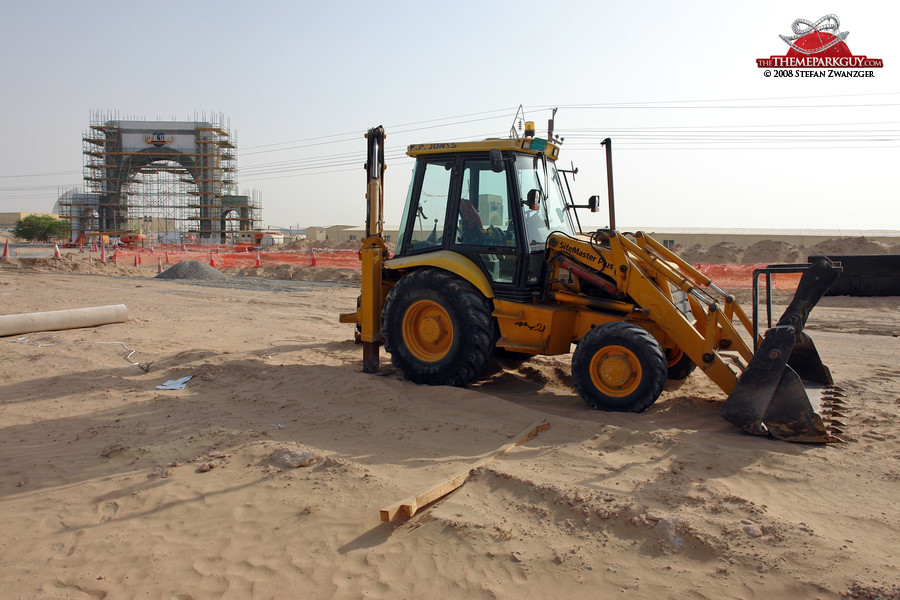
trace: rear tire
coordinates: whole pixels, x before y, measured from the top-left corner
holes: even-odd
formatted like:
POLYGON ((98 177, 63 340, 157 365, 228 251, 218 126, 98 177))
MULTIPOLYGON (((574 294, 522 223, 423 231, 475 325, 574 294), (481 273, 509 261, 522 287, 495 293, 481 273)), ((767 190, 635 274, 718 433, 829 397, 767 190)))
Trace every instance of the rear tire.
POLYGON ((684 380, 695 370, 696 366, 694 362, 679 348, 666 349, 665 354, 667 361, 667 377, 671 380, 684 380))
POLYGON ((410 381, 432 385, 464 386, 482 373, 490 361, 499 334, 497 324, 491 315, 492 309, 490 301, 468 282, 448 272, 436 269, 420 269, 403 276, 387 295, 382 314, 382 333, 385 338, 385 350, 391 354, 392 364, 403 372, 404 377, 410 381))
POLYGON ((664 352, 654 337, 640 326, 624 322, 613 322, 596 327, 588 332, 577 345, 572 362, 572 374, 576 389, 585 401, 596 410, 627 412, 642 412, 654 403, 662 391, 667 378, 667 365, 664 352))

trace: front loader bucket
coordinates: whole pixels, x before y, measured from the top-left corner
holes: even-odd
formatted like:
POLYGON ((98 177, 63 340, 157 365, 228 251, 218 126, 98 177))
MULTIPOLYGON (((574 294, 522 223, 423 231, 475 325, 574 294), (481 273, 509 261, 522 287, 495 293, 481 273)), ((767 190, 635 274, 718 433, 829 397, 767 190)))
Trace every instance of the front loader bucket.
POLYGON ((842 424, 835 418, 842 416, 839 411, 843 401, 842 390, 834 386, 830 371, 822 362, 813 342, 803 330, 808 314, 838 275, 840 268, 827 260, 821 260, 805 271, 799 283, 795 296, 776 326, 767 331, 762 342, 720 411, 723 417, 750 433, 760 435, 770 434, 779 439, 796 442, 830 442, 843 441, 838 437, 842 424))

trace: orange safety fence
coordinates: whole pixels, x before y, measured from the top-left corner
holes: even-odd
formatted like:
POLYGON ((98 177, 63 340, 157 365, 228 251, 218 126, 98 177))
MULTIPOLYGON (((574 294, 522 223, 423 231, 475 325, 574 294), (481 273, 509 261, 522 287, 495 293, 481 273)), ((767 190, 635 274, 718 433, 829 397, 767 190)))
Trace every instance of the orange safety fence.
MULTIPOLYGON (((693 266, 707 277, 717 286, 724 289, 751 289, 753 281, 753 270, 768 266, 764 264, 698 264, 693 266)), ((778 273, 771 275, 772 289, 796 289, 801 277, 801 273, 778 273)), ((765 274, 759 276, 759 285, 762 290, 765 285, 765 274)))
POLYGON ((141 264, 151 262, 156 263, 157 257, 167 264, 172 264, 186 260, 195 260, 204 262, 218 268, 247 267, 255 267, 258 255, 260 267, 287 264, 306 267, 343 268, 359 268, 360 262, 357 250, 349 250, 279 251, 236 251, 226 252, 224 246, 185 245, 184 251, 180 245, 136 248, 119 248, 114 251, 118 261, 129 263, 137 257, 141 264))
MULTIPOLYGON (((284 251, 256 250, 223 245, 216 246, 193 244, 117 248, 118 260, 130 262, 138 255, 142 263, 155 262, 158 257, 169 263, 176 263, 185 260, 201 260, 218 268, 255 267, 258 254, 260 267, 288 264, 298 266, 355 269, 361 267, 357 250, 316 249, 308 251, 284 251)), ((752 272, 758 268, 763 268, 767 264, 695 264, 695 268, 706 276, 717 286, 724 289, 748 289, 752 287, 752 272)), ((771 275, 773 289, 796 289, 801 273, 779 273, 771 275)), ((765 286, 765 276, 759 276, 760 287, 765 286)))

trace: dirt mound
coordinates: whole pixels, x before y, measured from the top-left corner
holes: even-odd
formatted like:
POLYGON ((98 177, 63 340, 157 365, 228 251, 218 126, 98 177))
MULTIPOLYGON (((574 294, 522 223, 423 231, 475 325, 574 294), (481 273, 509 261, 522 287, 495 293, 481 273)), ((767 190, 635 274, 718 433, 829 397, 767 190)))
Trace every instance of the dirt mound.
POLYGON ((708 263, 722 264, 726 264, 739 262, 742 255, 742 249, 735 244, 730 242, 721 242, 709 247, 706 253, 706 259, 708 263))
POLYGON ((743 253, 742 249, 733 243, 729 242, 721 242, 707 248, 700 244, 692 246, 680 254, 688 262, 694 264, 732 264, 739 263, 743 253))
POLYGON ((219 271, 205 262, 193 260, 187 260, 179 262, 155 276, 156 278, 167 279, 217 281, 228 279, 228 276, 219 271))
POLYGON ((226 269, 227 273, 248 277, 262 277, 278 279, 304 281, 335 281, 357 283, 361 283, 361 272, 356 269, 328 268, 324 267, 302 267, 294 265, 273 265, 258 268, 250 267, 226 269))
POLYGON ((297 240, 272 249, 290 250, 293 251, 301 250, 300 251, 316 249, 343 249, 358 250, 361 245, 360 241, 353 240, 345 241, 334 240, 314 241, 307 239, 297 240))
POLYGON ((91 260, 87 258, 74 258, 70 253, 60 258, 0 258, 0 270, 26 272, 30 271, 37 272, 55 272, 74 273, 94 275, 125 276, 138 276, 146 274, 140 269, 110 262, 103 263, 98 260, 91 260))
POLYGON ((824 241, 817 244, 806 249, 806 254, 810 255, 831 254, 884 254, 891 253, 886 246, 878 242, 865 237, 849 237, 847 238, 838 238, 824 241))
POLYGON ((773 263, 791 263, 802 259, 798 246, 781 241, 763 240, 748 247, 744 252, 741 261, 744 264, 773 263))
MULTIPOLYGON (((329 250, 359 250, 362 243, 358 240, 341 241, 337 240, 312 241, 308 239, 301 239, 270 249, 274 250, 301 251, 308 251, 324 249, 329 250)), ((394 252, 395 248, 395 243, 389 242, 385 244, 390 252, 394 252)))
POLYGON ((701 258, 705 255, 705 247, 699 244, 696 244, 684 250, 681 246, 676 246, 672 249, 676 254, 686 261, 692 264, 702 264, 701 258))
POLYGON ((893 254, 900 253, 900 244, 889 246, 866 237, 832 238, 809 247, 773 240, 762 240, 744 248, 730 242, 723 242, 707 247, 701 244, 696 244, 685 250, 674 249, 676 253, 691 264, 759 264, 805 262, 810 255, 833 254, 893 254))

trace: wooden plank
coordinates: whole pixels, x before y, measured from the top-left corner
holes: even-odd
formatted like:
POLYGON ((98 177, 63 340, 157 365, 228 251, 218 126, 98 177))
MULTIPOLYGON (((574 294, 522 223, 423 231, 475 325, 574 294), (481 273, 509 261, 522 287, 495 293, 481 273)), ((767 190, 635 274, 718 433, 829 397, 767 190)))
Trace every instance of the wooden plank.
POLYGON ((550 426, 545 418, 534 422, 519 434, 514 441, 504 445, 486 457, 481 459, 453 476, 416 494, 380 510, 381 521, 388 522, 399 516, 408 518, 413 516, 420 508, 446 495, 463 485, 473 472, 515 447, 532 439, 541 432, 547 430, 550 426))

